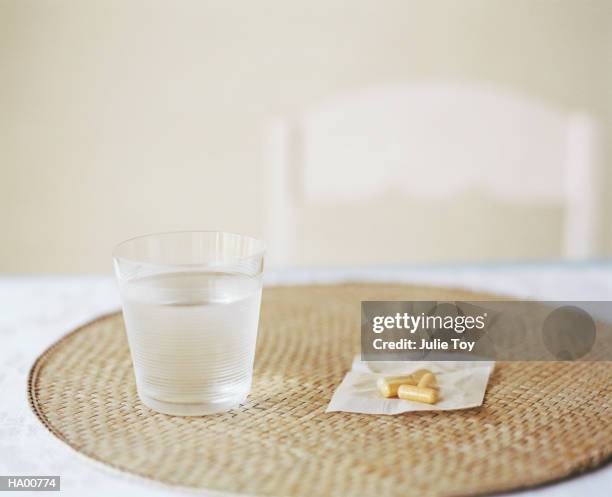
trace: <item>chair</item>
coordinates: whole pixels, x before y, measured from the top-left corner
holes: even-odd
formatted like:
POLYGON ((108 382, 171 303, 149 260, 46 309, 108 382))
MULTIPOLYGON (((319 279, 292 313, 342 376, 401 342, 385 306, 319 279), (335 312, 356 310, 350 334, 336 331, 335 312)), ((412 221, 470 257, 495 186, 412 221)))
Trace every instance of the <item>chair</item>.
POLYGON ((269 247, 269 261, 274 265, 291 265, 296 263, 296 242, 300 227, 299 208, 310 205, 361 204, 391 196, 431 202, 444 202, 470 192, 479 192, 497 201, 513 204, 561 206, 563 215, 560 255, 569 258, 587 258, 596 255, 599 231, 599 209, 596 124, 589 116, 560 111, 530 97, 511 94, 489 86, 440 83, 425 83, 378 87, 335 98, 295 119, 275 121, 270 127, 267 144, 267 178, 265 234, 269 247))

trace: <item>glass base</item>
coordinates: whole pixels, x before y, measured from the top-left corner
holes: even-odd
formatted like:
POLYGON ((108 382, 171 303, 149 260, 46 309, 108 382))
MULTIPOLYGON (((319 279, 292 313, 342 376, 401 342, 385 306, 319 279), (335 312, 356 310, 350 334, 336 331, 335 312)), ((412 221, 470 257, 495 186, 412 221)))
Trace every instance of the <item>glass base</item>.
POLYGON ((169 415, 180 416, 198 416, 225 412, 237 407, 247 399, 247 394, 240 398, 218 402, 192 403, 177 403, 162 401, 143 394, 139 393, 139 397, 145 405, 154 411, 169 415))

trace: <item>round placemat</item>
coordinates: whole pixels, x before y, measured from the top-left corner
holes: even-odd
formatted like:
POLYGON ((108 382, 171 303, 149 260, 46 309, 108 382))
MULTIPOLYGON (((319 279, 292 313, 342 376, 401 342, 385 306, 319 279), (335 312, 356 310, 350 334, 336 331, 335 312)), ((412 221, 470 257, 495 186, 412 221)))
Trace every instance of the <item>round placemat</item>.
POLYGON ((275 287, 264 289, 253 389, 245 404, 227 413, 200 417, 174 417, 149 411, 138 398, 121 314, 107 315, 75 330, 48 349, 33 365, 29 381, 29 399, 36 415, 54 435, 80 453, 121 470, 167 484, 267 496, 448 496, 471 495, 522 488, 556 480, 599 466, 612 455, 612 365, 608 363, 499 363, 491 377, 483 407, 459 411, 407 413, 393 417, 344 413, 325 413, 326 406, 359 349, 360 300, 483 300, 492 297, 459 290, 401 285, 348 284, 344 285, 275 287))

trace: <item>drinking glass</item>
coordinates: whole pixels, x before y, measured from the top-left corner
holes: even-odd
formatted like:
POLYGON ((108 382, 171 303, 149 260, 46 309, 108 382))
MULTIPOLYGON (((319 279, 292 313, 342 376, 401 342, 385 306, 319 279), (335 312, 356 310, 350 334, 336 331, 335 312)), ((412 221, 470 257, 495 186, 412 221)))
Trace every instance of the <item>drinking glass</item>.
POLYGON ((173 415, 201 415, 229 410, 244 401, 250 391, 260 308, 263 264, 265 248, 261 241, 247 236, 217 231, 195 231, 152 234, 131 239, 118 245, 112 254, 120 291, 123 313, 139 397, 145 405, 156 411, 173 415))

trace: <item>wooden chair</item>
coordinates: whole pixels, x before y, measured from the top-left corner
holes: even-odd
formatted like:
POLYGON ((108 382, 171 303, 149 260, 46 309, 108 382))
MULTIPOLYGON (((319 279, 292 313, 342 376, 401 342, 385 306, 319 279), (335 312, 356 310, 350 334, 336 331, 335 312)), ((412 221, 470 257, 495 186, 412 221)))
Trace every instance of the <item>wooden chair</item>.
POLYGON ((561 205, 563 210, 562 256, 570 258, 588 258, 596 255, 599 226, 599 209, 596 124, 588 116, 554 109, 533 98, 507 93, 487 86, 428 83, 379 87, 335 98, 294 119, 275 122, 270 128, 267 146, 266 237, 269 248, 269 261, 274 265, 293 265, 296 260, 296 236, 301 227, 297 207, 325 203, 363 203, 392 191, 413 199, 448 199, 466 191, 482 191, 493 198, 518 204, 561 205))

